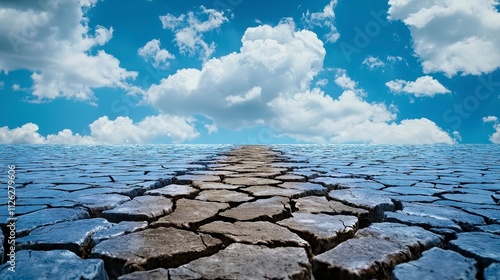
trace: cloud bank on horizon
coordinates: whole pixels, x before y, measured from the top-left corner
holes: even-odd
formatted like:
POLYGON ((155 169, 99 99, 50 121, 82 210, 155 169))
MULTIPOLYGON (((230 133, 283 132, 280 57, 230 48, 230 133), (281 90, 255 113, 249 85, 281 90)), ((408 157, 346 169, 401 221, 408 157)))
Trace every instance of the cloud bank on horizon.
POLYGON ((0 93, 5 99, 0 125, 0 143, 67 144, 216 143, 370 143, 377 144, 500 143, 499 107, 500 75, 500 17, 498 1, 478 0, 474 4, 449 0, 436 2, 412 0, 383 2, 364 7, 343 0, 319 1, 317 5, 302 1, 293 7, 286 1, 276 1, 276 7, 269 7, 269 14, 252 1, 234 1, 230 4, 210 6, 202 1, 197 6, 149 1, 122 5, 113 18, 107 12, 117 4, 109 1, 87 0, 74 1, 46 0, 44 1, 0 2, 0 93), (348 11, 357 15, 350 18, 348 11))

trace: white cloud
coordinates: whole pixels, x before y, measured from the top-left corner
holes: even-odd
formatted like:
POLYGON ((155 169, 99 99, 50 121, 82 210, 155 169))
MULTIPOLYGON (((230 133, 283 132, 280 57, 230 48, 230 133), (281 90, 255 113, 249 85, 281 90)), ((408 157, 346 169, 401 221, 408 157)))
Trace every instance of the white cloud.
POLYGON ((165 49, 160 48, 161 43, 159 39, 154 39, 144 44, 146 45, 138 49, 138 54, 145 59, 145 61, 153 60, 153 65, 155 68, 159 68, 163 69, 167 68, 170 64, 168 60, 172 60, 175 59, 175 56, 165 49))
POLYGON ((143 120, 135 124, 129 117, 119 117, 114 120, 109 120, 107 116, 102 117, 90 124, 91 135, 96 141, 101 143, 120 144, 126 143, 129 144, 136 144, 147 143, 161 139, 170 139, 175 143, 181 143, 195 138, 199 136, 193 125, 195 119, 175 116, 161 115, 156 116, 148 116, 143 120))
POLYGON ((489 140, 493 143, 496 144, 500 144, 500 125, 498 117, 494 116, 483 117, 483 122, 486 123, 492 122, 494 123, 493 128, 494 126, 495 132, 490 136, 489 140))
POLYGON ((137 72, 130 72, 120 66, 119 60, 103 51, 99 50, 93 55, 89 52, 107 43, 112 38, 113 28, 97 26, 92 30, 89 26, 83 10, 88 10, 96 4, 97 0, 75 1, 65 1, 50 0, 46 1, 36 1, 0 2, 0 48, 0 54, 3 58, 0 62, 0 71, 7 73, 11 71, 22 69, 32 71, 33 86, 32 90, 36 100, 51 99, 62 97, 83 100, 93 99, 93 89, 108 87, 117 87, 127 90, 133 90, 125 81, 129 79, 133 79, 137 76, 137 72))
POLYGON ((378 57, 368 56, 362 63, 362 64, 367 66, 370 70, 373 70, 377 68, 381 68, 386 66, 385 62, 384 62, 380 59, 378 57))
POLYGON ((37 132, 39 128, 36 124, 31 123, 27 123, 21 127, 10 130, 8 127, 0 127, 0 143, 5 144, 30 143, 28 144, 39 144, 43 143, 45 139, 37 132))
POLYGON ((317 87, 323 87, 327 85, 329 81, 327 80, 329 79, 322 79, 316 82, 316 84, 317 87))
POLYGON ((391 143, 454 143, 453 139, 433 122, 424 118, 397 122, 396 110, 381 103, 370 103, 363 100, 366 93, 357 87, 357 82, 352 80, 343 69, 335 69, 335 83, 344 90, 336 100, 317 88, 310 87, 319 72, 323 71, 323 61, 326 53, 322 43, 313 32, 305 30, 296 31, 292 21, 286 20, 274 27, 265 25, 247 29, 242 39, 243 44, 240 51, 218 58, 214 58, 204 63, 202 69, 182 69, 162 80, 160 84, 151 86, 146 92, 144 98, 147 103, 151 104, 163 112, 179 115, 191 115, 200 114, 214 121, 217 125, 235 130, 258 125, 269 126, 278 134, 305 141, 342 143, 346 142, 391 143))
POLYGON ((494 116, 487 116, 489 117, 484 117, 483 120, 483 122, 494 122, 494 123, 498 122, 498 117, 494 116))
POLYGON ((45 137, 39 134, 39 128, 37 124, 29 123, 17 128, 11 129, 7 127, 0 127, 0 144, 16 144, 20 143, 35 144, 72 144, 76 145, 85 144, 136 144, 153 143, 156 141, 166 142, 167 139, 175 143, 179 143, 196 138, 199 134, 194 127, 192 118, 186 118, 175 116, 160 115, 156 116, 150 116, 135 124, 129 117, 119 117, 114 120, 109 120, 107 116, 102 117, 95 121, 89 125, 91 133, 90 136, 83 136, 79 134, 74 134, 70 129, 65 129, 56 134, 50 134, 45 137))
POLYGON ((394 93, 405 93, 414 95, 417 97, 432 97, 438 94, 446 94, 451 92, 444 87, 441 83, 430 76, 423 76, 414 81, 394 80, 386 83, 386 86, 394 93))
POLYGON ((229 95, 224 99, 228 102, 227 106, 232 106, 238 104, 245 103, 252 100, 256 99, 260 99, 262 91, 262 87, 256 86, 243 95, 229 95))
POLYGON ((180 53, 192 56, 197 54, 205 61, 211 57, 215 50, 215 42, 207 43, 204 38, 203 34, 217 29, 224 23, 229 21, 224 15, 224 13, 213 9, 208 9, 203 6, 200 7, 201 12, 196 13, 190 12, 181 15, 177 17, 171 14, 160 16, 163 28, 168 29, 175 33, 175 38, 174 40, 179 48, 180 53), (204 21, 200 21, 197 17, 209 17, 204 21))
POLYGON ((500 35, 500 14, 495 6, 498 5, 498 1, 490 0, 461 1, 451 0, 431 1, 413 0, 389 0, 389 18, 403 21, 410 29, 413 39, 413 48, 422 61, 423 68, 425 73, 442 72, 451 77, 459 73, 477 75, 491 72, 500 67, 500 35))
POLYGON ((403 58, 400 56, 389 56, 391 55, 387 56, 387 61, 391 63, 395 63, 398 62, 403 61, 403 58))
POLYGON ((15 91, 20 91, 21 90, 21 86, 18 84, 13 84, 12 86, 12 90, 15 91))
POLYGON ((160 84, 151 86, 144 97, 146 102, 154 106, 164 113, 179 115, 189 115, 202 114, 215 121, 218 125, 235 129, 253 126, 259 119, 269 119, 273 113, 267 103, 282 94, 294 93, 308 89, 313 79, 322 68, 325 52, 322 41, 317 38, 316 34, 306 30, 295 31, 293 22, 285 21, 275 27, 265 25, 247 29, 243 36, 241 50, 219 58, 214 58, 204 63, 202 69, 182 69, 162 80, 160 84))
POLYGON ((47 136, 44 142, 46 144, 58 144, 81 145, 85 145, 96 144, 96 141, 91 137, 87 136, 83 136, 77 133, 75 134, 69 129, 64 129, 57 134, 55 135, 52 134, 47 136))
POLYGON ((312 13, 308 10, 302 17, 302 21, 311 28, 315 26, 328 28, 329 32, 325 36, 327 42, 331 43, 335 43, 340 37, 340 35, 335 25, 335 14, 334 10, 339 0, 333 0, 326 6, 325 6, 322 12, 318 12, 312 13))
POLYGON ((312 91, 297 94, 290 98, 279 98, 273 101, 272 105, 278 113, 274 124, 275 128, 281 133, 299 140, 310 142, 329 143, 363 143, 386 144, 413 144, 454 143, 453 139, 433 122, 425 118, 404 120, 399 123, 396 122, 396 115, 383 104, 377 103, 368 103, 353 91, 345 90, 338 99, 334 99, 320 90, 316 89, 312 91))
POLYGON ((335 79, 335 83, 343 89, 345 90, 349 90, 353 91, 355 90, 357 86, 357 82, 353 81, 347 74, 347 72, 343 69, 337 69, 337 71, 335 79))
POLYGON ((207 130, 208 134, 210 135, 214 133, 218 132, 218 128, 216 124, 205 124, 204 126, 207 130))

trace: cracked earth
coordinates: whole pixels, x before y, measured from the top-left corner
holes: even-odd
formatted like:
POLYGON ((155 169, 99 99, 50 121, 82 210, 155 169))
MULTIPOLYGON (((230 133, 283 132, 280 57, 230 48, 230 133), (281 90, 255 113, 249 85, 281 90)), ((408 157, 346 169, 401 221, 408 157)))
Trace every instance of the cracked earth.
POLYGON ((139 159, 117 162, 104 157, 78 164, 69 158, 42 168, 35 163, 19 164, 16 213, 16 273, 9 271, 7 212, 6 201, 2 201, 1 224, 4 234, 0 239, 4 247, 1 254, 0 279, 316 279, 500 279, 500 165, 498 149, 486 152, 489 156, 472 159, 461 151, 428 153, 426 146, 398 147, 375 146, 356 152, 355 147, 327 146, 318 151, 318 146, 253 146, 231 147, 222 146, 195 156, 186 151, 184 160, 174 159, 167 163, 148 162, 143 164, 139 159))

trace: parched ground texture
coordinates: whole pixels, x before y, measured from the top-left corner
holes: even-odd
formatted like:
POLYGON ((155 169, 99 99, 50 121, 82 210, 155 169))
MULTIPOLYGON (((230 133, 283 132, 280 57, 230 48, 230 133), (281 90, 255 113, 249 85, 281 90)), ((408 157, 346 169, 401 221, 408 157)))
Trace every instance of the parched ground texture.
POLYGON ((162 163, 134 161, 120 162, 107 155, 86 162, 74 161, 71 157, 40 166, 41 159, 21 165, 16 170, 15 272, 11 271, 9 235, 13 228, 7 208, 7 195, 0 198, 0 216, 3 233, 0 237, 0 279, 318 279, 500 279, 500 154, 498 148, 486 145, 490 151, 476 149, 456 150, 443 146, 443 151, 428 152, 425 146, 383 146, 363 147, 363 153, 352 153, 355 148, 306 146, 263 146, 217 147, 207 154, 194 154, 181 161, 175 159, 162 163))

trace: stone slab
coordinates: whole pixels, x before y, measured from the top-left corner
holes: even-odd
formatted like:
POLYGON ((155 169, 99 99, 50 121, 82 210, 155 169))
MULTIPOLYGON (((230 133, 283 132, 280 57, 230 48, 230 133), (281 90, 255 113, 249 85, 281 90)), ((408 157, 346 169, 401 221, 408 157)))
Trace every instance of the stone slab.
POLYGON ((199 259, 187 264, 174 269, 169 269, 170 279, 258 279, 311 279, 311 266, 308 260, 306 252, 303 248, 286 247, 270 248, 264 246, 250 245, 235 243, 216 254, 212 256, 199 259))
POLYGON ((71 208, 47 208, 49 209, 44 209, 24 215, 18 218, 16 225, 16 232, 20 238, 21 237, 27 235, 30 231, 38 227, 54 224, 59 222, 68 221, 73 221, 75 220, 89 218, 89 214, 86 210, 79 208, 69 209, 71 208))
POLYGON ((218 221, 217 221, 201 226, 198 231, 212 235, 224 241, 225 244, 235 243, 242 243, 256 245, 265 245, 269 247, 286 247, 291 246, 309 248, 309 244, 297 235, 286 228, 272 223, 259 221, 255 222, 237 222, 233 223, 218 221))
POLYGON ((500 279, 500 263, 494 263, 490 265, 484 270, 484 280, 496 280, 500 279))
POLYGON ((198 191, 198 190, 194 188, 187 185, 185 185, 172 184, 164 187, 152 190, 147 191, 146 190, 145 195, 159 196, 162 196, 170 198, 177 198, 175 199, 195 196, 198 191))
POLYGON ((197 200, 181 199, 176 202, 176 210, 171 214, 161 218, 157 221, 152 223, 152 227, 162 227, 173 226, 185 229, 192 229, 196 228, 203 223, 208 222, 216 216, 220 212, 230 207, 230 205, 226 203, 209 202, 197 200))
POLYGON ((380 222, 384 220, 384 211, 393 211, 397 209, 395 205, 389 196, 387 192, 380 191, 368 189, 354 188, 350 189, 338 190, 334 190, 328 193, 328 196, 332 199, 343 203, 351 206, 365 209, 369 211, 370 220, 380 222))
POLYGON ((145 229, 149 224, 145 221, 142 222, 138 221, 137 222, 131 221, 123 221, 117 224, 114 224, 109 228, 96 232, 92 237, 93 244, 94 246, 103 241, 111 238, 123 235, 145 229))
POLYGON ((273 222, 288 217, 290 214, 291 209, 289 203, 289 199, 282 197, 273 197, 266 199, 260 199, 253 202, 247 202, 235 207, 220 213, 220 216, 234 220, 243 221, 255 221, 260 220, 265 221, 269 221, 273 222))
POLYGON ((139 196, 130 201, 124 203, 113 209, 104 211, 102 213, 102 217, 107 219, 112 222, 131 221, 147 221, 163 216, 172 212, 173 204, 171 200, 161 196, 139 196))
POLYGON ((238 178, 225 178, 223 182, 227 184, 236 185, 247 186, 268 185, 274 185, 282 183, 282 181, 280 181, 272 179, 256 177, 240 177, 238 178))
POLYGON ((118 276, 137 271, 154 269, 159 267, 168 268, 175 267, 189 262, 195 259, 215 253, 222 245, 221 241, 205 234, 196 234, 192 232, 173 228, 158 228, 156 229, 149 229, 109 239, 97 244, 92 250, 91 257, 104 260, 107 271, 112 271, 114 275, 118 276))
POLYGON ((489 265, 494 262, 500 262, 500 236, 493 234, 482 232, 465 232, 457 235, 457 239, 450 241, 449 248, 467 257, 474 258, 478 262, 479 266, 484 267, 489 265))
POLYGON ((314 274, 317 279, 331 279, 335 278, 344 279, 357 279, 390 278, 393 268, 398 264, 406 262, 418 258, 422 251, 437 246, 442 246, 442 237, 418 227, 404 225, 392 223, 378 223, 357 232, 354 238, 344 241, 334 248, 314 257, 312 261, 314 274))
POLYGON ((290 198, 296 198, 306 196, 306 192, 302 190, 294 189, 288 189, 279 187, 267 186, 251 186, 240 190, 250 193, 252 196, 257 197, 265 197, 280 196, 290 198))
POLYGON ((278 222, 278 224, 285 227, 298 234, 299 236, 308 241, 312 248, 313 254, 317 255, 333 248, 342 242, 354 236, 359 226, 357 218, 353 216, 337 215, 333 216, 331 215, 321 214, 299 213, 297 212, 292 214, 292 217, 278 222))
POLYGON ((169 280, 169 274, 167 269, 161 268, 157 268, 159 269, 155 269, 146 271, 138 271, 118 277, 118 280, 169 280))
POLYGON ((10 264, 6 263, 0 266, 0 279, 10 280, 11 279, 74 279, 97 280, 105 280, 109 279, 104 267, 104 262, 99 259, 82 259, 72 252, 65 250, 37 251, 27 250, 21 250, 16 253, 16 258, 17 268, 15 272, 8 271, 10 264))
POLYGON ((246 202, 254 199, 254 198, 245 193, 227 190, 206 190, 200 192, 196 198, 198 200, 217 202, 228 203, 237 203, 246 202))
POLYGON ((106 220, 101 218, 97 218, 93 219, 85 219, 74 221, 63 222, 34 229, 29 235, 16 240, 17 246, 20 249, 44 250, 61 249, 71 251, 80 256, 85 257, 89 255, 92 243, 92 235, 100 230, 107 229, 113 225, 106 220))
POLYGON ((452 280, 459 279, 468 280, 472 280, 476 279, 477 270, 476 267, 476 261, 472 259, 464 257, 456 252, 435 247, 427 251, 423 252, 422 256, 417 260, 397 265, 394 269, 392 275, 394 280, 416 280, 429 279, 452 280))

